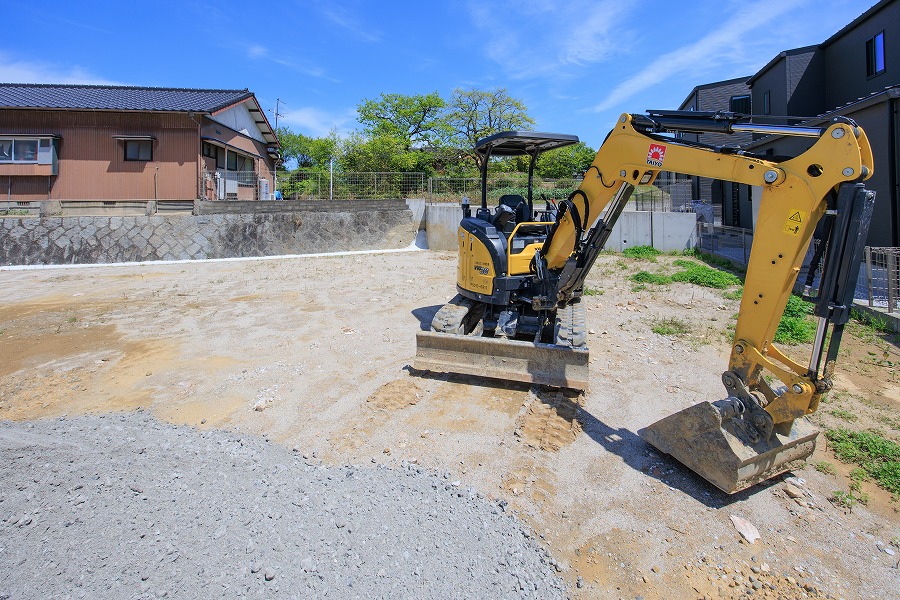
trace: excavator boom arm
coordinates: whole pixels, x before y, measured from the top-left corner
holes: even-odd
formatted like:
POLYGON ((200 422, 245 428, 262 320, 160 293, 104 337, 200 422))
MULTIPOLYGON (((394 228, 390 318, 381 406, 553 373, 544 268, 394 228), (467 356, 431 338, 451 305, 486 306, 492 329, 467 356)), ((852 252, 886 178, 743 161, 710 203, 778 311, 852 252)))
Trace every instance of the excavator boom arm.
POLYGON ((733 377, 729 392, 742 397, 759 390, 758 403, 765 406, 775 424, 787 423, 814 410, 823 387, 819 373, 792 360, 772 343, 816 225, 834 199, 840 186, 869 178, 874 171, 872 152, 864 132, 849 120, 841 119, 823 128, 762 126, 765 132, 818 138, 806 152, 781 162, 733 150, 693 145, 677 138, 663 138, 656 133, 675 131, 714 131, 722 133, 753 130, 757 125, 742 123, 739 116, 717 113, 702 114, 659 112, 648 116, 624 114, 606 138, 578 189, 565 202, 566 208, 554 225, 536 260, 542 260, 549 272, 559 274, 555 297, 546 300, 564 304, 582 289, 585 278, 634 187, 653 183, 661 170, 740 183, 760 188, 762 193, 729 370, 733 377), (777 395, 762 379, 762 370, 772 372, 789 390, 777 395))

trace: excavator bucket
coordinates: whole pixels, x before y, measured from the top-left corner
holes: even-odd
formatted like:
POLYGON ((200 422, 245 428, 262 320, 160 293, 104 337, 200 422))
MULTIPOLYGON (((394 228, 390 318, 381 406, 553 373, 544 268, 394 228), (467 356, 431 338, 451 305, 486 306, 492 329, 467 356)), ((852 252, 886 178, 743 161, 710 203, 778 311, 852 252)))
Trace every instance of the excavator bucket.
POLYGON ((726 493, 733 493, 752 486, 759 482, 792 469, 801 467, 814 450, 818 430, 804 418, 795 420, 788 436, 775 433, 767 440, 754 436, 741 418, 724 419, 719 409, 712 402, 702 402, 667 417, 639 431, 639 435, 663 453, 668 454, 726 493))
POLYGON ((413 367, 418 370, 456 373, 582 390, 586 390, 588 386, 588 365, 589 351, 585 348, 569 348, 555 345, 504 339, 420 331, 416 336, 417 348, 413 367))

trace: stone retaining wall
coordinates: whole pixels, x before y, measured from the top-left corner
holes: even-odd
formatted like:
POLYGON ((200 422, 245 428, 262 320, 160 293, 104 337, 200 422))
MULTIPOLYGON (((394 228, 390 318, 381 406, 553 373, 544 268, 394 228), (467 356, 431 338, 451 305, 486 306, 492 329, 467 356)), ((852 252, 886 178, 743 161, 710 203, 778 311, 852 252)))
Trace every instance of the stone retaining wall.
POLYGON ((79 264, 240 257, 406 247, 414 240, 417 226, 405 205, 392 204, 379 208, 344 206, 343 210, 303 211, 285 213, 99 217, 0 217, 0 265, 79 264))

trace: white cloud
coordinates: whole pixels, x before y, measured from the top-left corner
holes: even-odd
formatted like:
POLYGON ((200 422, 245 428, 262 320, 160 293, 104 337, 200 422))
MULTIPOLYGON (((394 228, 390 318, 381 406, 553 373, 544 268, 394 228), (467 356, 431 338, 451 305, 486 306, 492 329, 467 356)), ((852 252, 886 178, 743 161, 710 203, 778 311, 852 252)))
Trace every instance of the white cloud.
POLYGON ((318 66, 309 64, 303 61, 296 61, 288 57, 278 54, 273 55, 267 47, 257 44, 247 44, 245 47, 247 57, 253 60, 262 60, 269 61, 280 66, 288 68, 310 77, 323 78, 331 81, 335 80, 326 76, 326 71, 322 68, 318 66))
POLYGON ((0 50, 0 81, 11 83, 34 83, 77 84, 114 85, 120 84, 99 76, 77 65, 63 65, 45 62, 21 60, 6 52, 0 50))
POLYGON ((483 32, 487 55, 505 69, 510 76, 521 79, 552 75, 565 75, 582 66, 603 61, 615 55, 626 46, 633 35, 625 28, 626 19, 637 2, 633 0, 575 0, 565 3, 557 3, 540 0, 528 2, 484 2, 479 0, 468 5, 469 13, 473 24, 483 32))
POLYGON ((258 45, 252 45, 247 48, 248 57, 256 59, 257 58, 263 58, 268 56, 268 48, 258 45))
POLYGON ((336 112, 330 112, 314 107, 304 107, 297 109, 280 108, 279 125, 287 125, 297 129, 301 133, 314 137, 325 137, 333 130, 337 130, 339 134, 346 135, 355 124, 357 115, 355 108, 351 108, 336 112))
POLYGON ((367 42, 377 42, 381 40, 382 34, 380 31, 373 29, 367 24, 363 23, 358 20, 348 11, 342 7, 330 3, 320 7, 322 15, 336 25, 344 29, 360 40, 367 42))
POLYGON ((704 73, 718 69, 729 63, 749 71, 737 73, 736 76, 750 75, 758 66, 751 62, 759 54, 746 51, 746 46, 754 44, 754 30, 779 18, 785 13, 805 4, 808 0, 767 0, 752 5, 739 12, 715 30, 697 41, 672 51, 656 59, 637 73, 614 88, 604 100, 594 108, 599 112, 609 110, 642 91, 661 84, 666 80, 678 77, 692 81, 704 73))

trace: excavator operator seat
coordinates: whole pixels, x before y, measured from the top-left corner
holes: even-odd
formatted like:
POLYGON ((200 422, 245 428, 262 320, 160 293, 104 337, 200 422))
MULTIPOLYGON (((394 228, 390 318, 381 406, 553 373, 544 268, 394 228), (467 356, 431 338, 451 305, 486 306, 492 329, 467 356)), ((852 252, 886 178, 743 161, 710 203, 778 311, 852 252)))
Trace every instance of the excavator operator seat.
POLYGON ((511 194, 501 196, 498 204, 508 206, 515 210, 515 219, 516 223, 527 222, 530 218, 527 201, 521 195, 511 194))
POLYGON ((497 207, 492 219, 492 222, 496 229, 505 233, 511 232, 516 223, 516 210, 508 205, 504 204, 499 204, 497 207))

